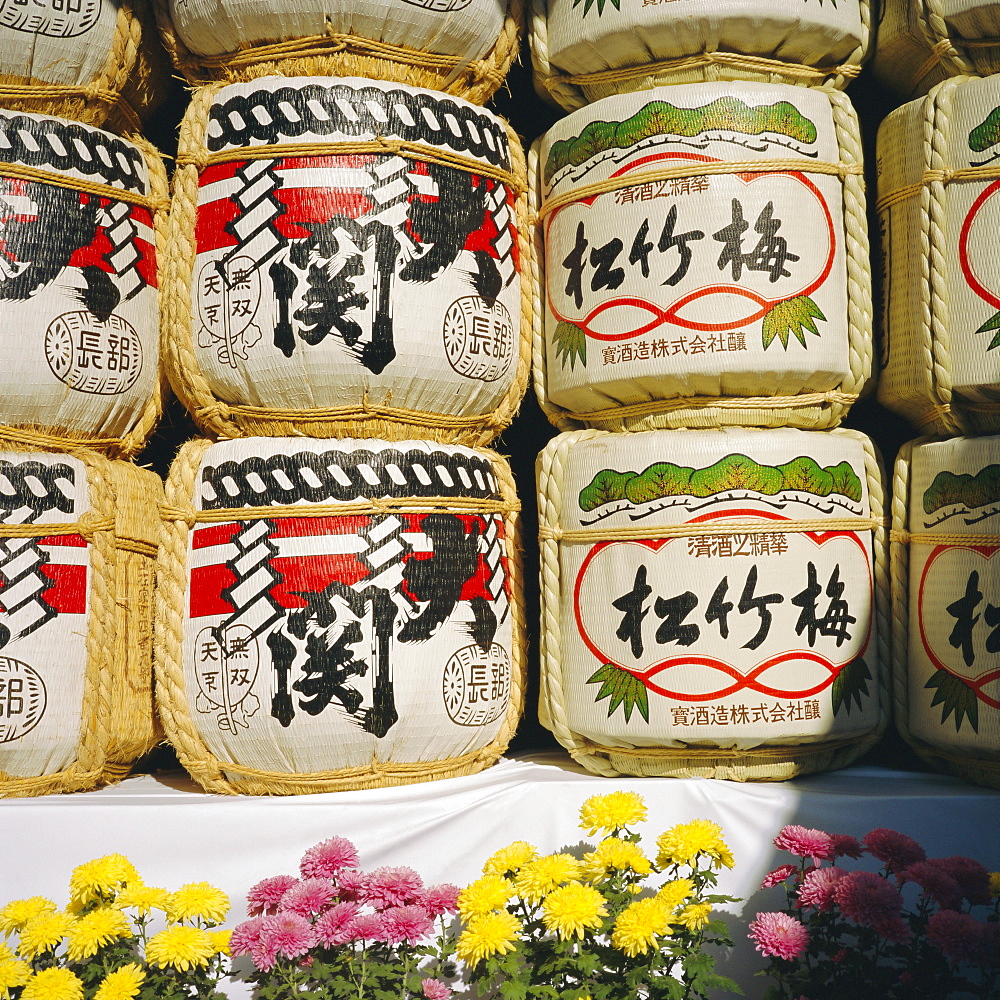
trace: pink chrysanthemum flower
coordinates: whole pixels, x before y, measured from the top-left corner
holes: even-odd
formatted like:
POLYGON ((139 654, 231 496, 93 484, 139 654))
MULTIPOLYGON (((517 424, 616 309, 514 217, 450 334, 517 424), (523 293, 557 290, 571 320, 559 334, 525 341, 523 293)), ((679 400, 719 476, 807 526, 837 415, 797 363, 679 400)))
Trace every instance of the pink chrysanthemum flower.
POLYGON ((863 842, 870 853, 893 873, 898 873, 913 864, 926 859, 926 853, 917 842, 902 833, 885 828, 875 828, 863 838, 863 842))
POLYGON ((927 927, 927 939, 950 960, 956 963, 976 961, 984 941, 982 930, 984 925, 970 914, 948 910, 942 910, 930 916, 927 927))
POLYGON ((260 929, 259 942, 269 952, 292 959, 305 955, 316 943, 316 936, 312 925, 306 917, 294 912, 280 912, 263 918, 260 929))
POLYGON ((357 850, 354 844, 345 838, 337 836, 324 841, 307 850, 300 863, 300 872, 303 878, 335 878, 343 869, 355 869, 359 862, 357 850))
POLYGON ((857 859, 861 858, 865 851, 864 845, 852 836, 841 834, 832 834, 831 837, 834 847, 834 859, 841 857, 849 857, 853 859, 857 859))
POLYGON ((921 888, 925 896, 943 909, 956 910, 961 907, 962 895, 960 886, 940 860, 928 859, 910 865, 901 874, 901 880, 913 882, 921 888))
POLYGON ((370 872, 366 878, 362 898, 376 909, 380 910, 392 906, 408 905, 417 899, 423 890, 423 883, 419 875, 411 868, 400 866, 396 867, 381 867, 370 872))
POLYGON ((433 930, 433 920, 422 906, 415 905, 387 908, 381 914, 385 942, 391 945, 406 943, 414 944, 433 930))
POLYGON ((450 884, 438 884, 426 888, 416 902, 423 907, 433 919, 447 914, 458 912, 458 896, 460 891, 457 886, 450 884))
POLYGON ((280 875, 267 878, 258 883, 249 890, 247 896, 248 904, 247 911, 249 916, 254 916, 262 914, 275 914, 283 896, 290 888, 298 883, 298 879, 285 875, 280 875))
POLYGON ((847 873, 842 869, 835 867, 817 868, 807 873, 798 889, 798 901, 800 906, 810 906, 815 907, 821 912, 829 912, 833 907, 833 889, 837 881, 844 877, 847 873))
POLYGON ((912 931, 908 923, 900 916, 896 915, 883 919, 874 921, 871 926, 880 936, 891 943, 906 944, 912 939, 912 931))
POLYGON ((253 948, 259 940, 260 932, 260 927, 264 917, 260 916, 255 916, 241 923, 234 929, 230 939, 230 953, 234 956, 251 954, 253 948))
POLYGON ((355 918, 353 925, 354 938, 369 941, 384 941, 384 933, 381 913, 366 914, 362 913, 355 918))
POLYGON ((428 1000, 448 1000, 452 993, 451 987, 437 979, 429 978, 422 980, 421 987, 424 997, 428 1000))
POLYGON ((836 881, 832 890, 833 899, 847 918, 865 926, 886 925, 892 918, 900 915, 903 904, 902 896, 894 886, 876 873, 858 871, 848 873, 836 881))
POLYGON ((355 939, 354 921, 359 911, 359 905, 355 902, 339 902, 318 917, 314 925, 314 929, 319 943, 326 947, 337 947, 355 939))
POLYGON ((321 913, 335 901, 337 893, 334 883, 328 878, 310 877, 299 882, 288 890, 281 899, 278 912, 294 912, 307 917, 321 913))
POLYGON ((770 888, 783 882, 798 871, 798 866, 791 864, 786 864, 775 869, 766 875, 761 884, 762 889, 770 888))
POLYGON ((954 856, 935 860, 948 872, 958 885, 963 897, 972 905, 987 905, 991 901, 990 882, 990 871, 976 860, 962 856, 954 856))
POLYGON ((347 901, 360 900, 365 890, 367 876, 361 871, 353 869, 341 871, 337 879, 338 895, 341 900, 347 901))
POLYGON ((822 860, 832 859, 834 855, 834 848, 833 841, 830 835, 820 830, 808 828, 797 825, 786 825, 773 840, 774 845, 780 849, 785 850, 799 857, 811 858, 815 864, 822 860))
POLYGON ((805 953, 809 943, 809 936, 806 927, 793 917, 783 913, 759 913, 749 925, 750 937, 755 943, 756 948, 763 956, 772 956, 791 961, 805 953))

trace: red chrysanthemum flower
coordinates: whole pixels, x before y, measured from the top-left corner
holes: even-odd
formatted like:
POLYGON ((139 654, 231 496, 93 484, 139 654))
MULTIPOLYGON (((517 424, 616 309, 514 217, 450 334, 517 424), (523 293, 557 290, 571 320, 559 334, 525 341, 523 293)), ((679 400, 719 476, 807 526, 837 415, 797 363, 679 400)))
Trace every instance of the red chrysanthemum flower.
POLYGON ((750 937, 755 943, 756 948, 763 956, 773 956, 789 961, 793 960, 804 954, 808 947, 809 937, 806 927, 796 919, 784 913, 759 913, 749 925, 750 937))
POLYGON ((798 871, 798 866, 791 864, 787 864, 779 867, 768 873, 762 881, 761 888, 766 889, 782 883, 783 882, 798 871))
POLYGON ((305 878, 319 877, 334 878, 343 870, 356 868, 359 861, 357 850, 352 842, 342 837, 333 837, 318 844, 306 851, 300 863, 300 873, 305 878))
POLYGON ((873 856, 887 866, 891 872, 898 873, 918 862, 925 860, 927 854, 917 842, 904 834, 885 828, 875 828, 863 838, 864 845, 873 856))
POLYGON ((780 849, 785 850, 799 857, 810 858, 816 863, 821 860, 831 860, 834 855, 834 848, 833 841, 830 835, 820 830, 808 828, 797 825, 786 825, 774 839, 773 843, 780 849))

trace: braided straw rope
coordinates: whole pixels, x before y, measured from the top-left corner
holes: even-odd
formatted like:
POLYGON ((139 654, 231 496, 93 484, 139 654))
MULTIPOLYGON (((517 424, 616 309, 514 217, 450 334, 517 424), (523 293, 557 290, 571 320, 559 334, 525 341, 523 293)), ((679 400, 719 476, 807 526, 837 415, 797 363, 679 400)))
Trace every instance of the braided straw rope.
POLYGON ((862 61, 867 57, 871 36, 871 7, 867 0, 860 1, 861 32, 859 45, 838 65, 814 66, 736 52, 707 49, 674 58, 658 59, 651 53, 649 62, 579 74, 563 74, 552 64, 549 50, 546 0, 531 0, 530 31, 529 35, 536 92, 545 99, 567 110, 577 110, 607 96, 644 90, 663 85, 738 80, 843 89, 860 74, 862 61))
POLYGON ((537 274, 530 234, 526 170, 523 149, 515 132, 505 123, 511 154, 511 171, 496 171, 460 155, 421 148, 410 150, 408 144, 379 138, 367 143, 352 142, 280 147, 292 151, 315 149, 361 149, 438 162, 469 172, 503 175, 502 180, 512 184, 516 193, 514 212, 518 233, 520 312, 515 373, 510 388, 495 409, 485 414, 451 415, 393 405, 389 395, 375 403, 366 390, 359 402, 336 407, 301 409, 253 406, 218 400, 199 363, 193 330, 192 278, 197 255, 196 230, 199 165, 215 160, 260 155, 259 149, 279 147, 254 147, 210 155, 202 144, 214 95, 227 84, 217 83, 198 91, 182 123, 167 246, 164 256, 164 296, 161 352, 167 375, 176 394, 205 433, 222 438, 254 436, 357 437, 403 440, 417 436, 445 443, 479 446, 489 444, 513 419, 526 389, 530 370, 530 329, 537 274))
POLYGON ((893 476, 890 545, 892 629, 892 686, 895 728, 916 754, 938 771, 989 787, 1000 788, 1000 754, 990 754, 985 746, 963 752, 932 744, 910 732, 909 710, 910 552, 910 544, 1000 544, 1000 537, 943 533, 912 533, 908 532, 912 461, 914 448, 936 439, 929 437, 922 437, 902 445, 896 459, 893 476))
POLYGON ((159 479, 155 474, 123 462, 113 462, 95 453, 81 450, 72 455, 85 464, 91 511, 72 524, 1 525, 0 537, 41 537, 52 534, 81 534, 88 542, 90 584, 87 600, 86 664, 84 674, 80 732, 75 761, 59 772, 34 776, 0 773, 0 798, 89 790, 126 776, 136 758, 149 751, 161 737, 153 715, 151 670, 153 573, 159 535, 157 509, 163 490, 159 479))
POLYGON ((154 0, 157 20, 163 42, 174 64, 191 84, 246 82, 269 75, 361 77, 394 82, 441 91, 481 105, 491 98, 503 83, 518 52, 524 15, 523 0, 509 0, 503 26, 491 51, 482 59, 469 60, 460 56, 442 55, 378 41, 358 35, 332 32, 245 46, 236 51, 215 56, 204 56, 191 52, 181 40, 170 19, 168 0, 154 0))
MULTIPOLYGON (((852 530, 873 530, 875 677, 878 718, 874 728, 864 735, 791 744, 774 741, 753 747, 729 749, 714 747, 635 747, 598 744, 573 730, 568 717, 566 687, 571 681, 562 650, 561 615, 563 588, 558 540, 583 541, 638 537, 632 529, 565 531, 559 528, 565 467, 574 449, 586 442, 602 439, 607 432, 583 429, 554 440, 538 459, 541 595, 539 720, 580 764, 592 772, 608 776, 623 774, 721 778, 744 781, 786 780, 797 775, 845 767, 877 743, 888 722, 889 606, 890 592, 885 544, 883 474, 878 454, 868 437, 848 429, 829 432, 861 442, 864 450, 866 477, 870 500, 870 518, 849 519, 852 530)), ((708 525, 675 525, 665 530, 651 525, 642 532, 646 539, 703 534, 708 525)), ((737 522, 711 530, 713 534, 743 533, 751 529, 747 522, 737 522)), ((792 522, 781 527, 791 531, 813 530, 811 522, 792 522)), ((826 528, 840 521, 820 521, 826 528)))
MULTIPOLYGON (((680 396, 577 412, 560 407, 549 398, 546 381, 547 361, 544 306, 545 295, 544 278, 533 302, 532 347, 535 391, 548 420, 564 431, 588 426, 617 431, 637 431, 667 428, 708 428, 726 425, 824 429, 838 425, 854 401, 868 391, 873 355, 871 275, 861 143, 857 116, 847 96, 834 90, 828 93, 840 160, 834 163, 796 161, 732 161, 667 167, 614 177, 573 189, 543 202, 541 196, 540 139, 529 150, 528 174, 533 192, 534 219, 541 220, 565 205, 647 181, 700 175, 796 171, 841 177, 847 294, 847 374, 836 390, 765 396, 680 396)), ((535 235, 539 274, 544 273, 544 254, 541 234, 535 235)))
MULTIPOLYGON (((476 773, 495 763, 507 748, 523 711, 526 683, 524 607, 522 593, 522 555, 517 495, 509 465, 496 453, 485 449, 479 453, 489 459, 498 482, 501 502, 451 497, 452 508, 468 513, 503 511, 512 630, 510 701, 498 732, 488 744, 457 757, 431 761, 382 762, 374 758, 365 766, 304 773, 265 771, 217 758, 208 748, 191 713, 192 698, 186 687, 184 672, 184 623, 189 574, 187 564, 189 535, 194 523, 209 522, 224 513, 229 520, 272 515, 286 508, 244 508, 222 512, 192 511, 199 469, 212 442, 197 439, 182 447, 167 480, 162 553, 157 577, 154 656, 158 707, 165 731, 183 766, 206 791, 228 794, 304 794, 399 785, 476 773)), ((444 508, 444 498, 411 500, 367 500, 352 504, 294 506, 286 516, 327 516, 331 510, 338 514, 359 511, 365 503, 370 512, 444 508)))

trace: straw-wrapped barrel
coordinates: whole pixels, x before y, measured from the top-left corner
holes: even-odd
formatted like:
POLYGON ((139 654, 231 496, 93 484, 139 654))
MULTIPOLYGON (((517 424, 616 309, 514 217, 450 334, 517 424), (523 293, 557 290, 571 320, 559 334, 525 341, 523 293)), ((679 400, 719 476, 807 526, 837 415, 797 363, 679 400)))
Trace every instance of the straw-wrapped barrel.
POLYGON ((83 450, 72 454, 0 452, 0 798, 86 790, 125 776, 136 758, 151 749, 157 738, 152 695, 152 603, 162 485, 154 473, 83 450))
POLYGON ((590 430, 564 434, 551 441, 539 459, 542 596, 540 719, 580 763, 596 773, 717 777, 738 780, 777 780, 847 765, 876 742, 887 721, 887 579, 879 460, 869 439, 854 431, 817 432, 726 428, 709 431, 652 431, 626 435, 590 430))
POLYGON ((514 732, 523 700, 523 630, 515 493, 508 466, 495 453, 417 441, 272 439, 252 438, 211 444, 201 440, 184 445, 168 478, 164 555, 158 589, 157 692, 165 729, 184 765, 206 790, 228 793, 283 794, 393 785, 472 773, 496 762, 514 732))

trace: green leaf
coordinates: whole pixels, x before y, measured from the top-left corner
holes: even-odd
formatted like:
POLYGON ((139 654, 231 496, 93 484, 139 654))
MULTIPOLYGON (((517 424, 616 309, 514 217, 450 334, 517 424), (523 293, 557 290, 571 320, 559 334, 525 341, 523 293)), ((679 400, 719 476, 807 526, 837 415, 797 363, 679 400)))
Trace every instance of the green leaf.
MULTIPOLYGON (((586 17, 594 5, 595 0, 574 0, 573 4, 574 10, 582 2, 584 2, 584 8, 582 16, 586 17)), ((598 16, 602 15, 608 0, 596 0, 596 3, 598 16)), ((616 10, 620 10, 620 0, 609 0, 616 10)))
POLYGON ((856 657, 842 668, 835 679, 832 686, 832 705, 834 717, 842 707, 849 716, 852 709, 852 700, 860 711, 863 707, 863 699, 869 696, 868 681, 872 680, 872 675, 867 665, 862 657, 856 657))
POLYGON ((1000 345, 1000 312, 997 312, 978 329, 975 333, 983 333, 991 331, 997 331, 988 346, 987 351, 992 350, 1000 345))
POLYGON ((566 322, 559 322, 554 333, 555 346, 563 368, 569 361, 572 371, 578 357, 583 367, 587 365, 587 352, 586 335, 584 330, 574 324, 566 322))
POLYGON ((967 716, 973 731, 978 734, 978 701, 975 691, 962 680, 946 671, 938 669, 925 684, 926 689, 937 689, 931 703, 932 707, 939 704, 942 706, 942 725, 946 722, 953 711, 956 732, 960 731, 963 720, 967 716))
POLYGON ((649 723, 648 693, 641 679, 629 671, 615 664, 605 663, 587 680, 587 684, 600 683, 601 687, 595 699, 595 703, 609 697, 608 718, 612 716, 620 705, 623 709, 626 722, 629 722, 633 711, 637 708, 645 721, 649 723))
POLYGON ((813 300, 808 296, 799 296, 776 303, 764 317, 762 325, 762 345, 766 350, 777 336, 787 351, 790 334, 794 334, 803 347, 807 347, 804 330, 808 330, 816 336, 820 335, 815 320, 826 320, 825 316, 813 300))
POLYGON ((504 1000, 523 1000, 527 995, 527 987, 524 983, 514 980, 507 980, 500 983, 500 992, 504 1000))

